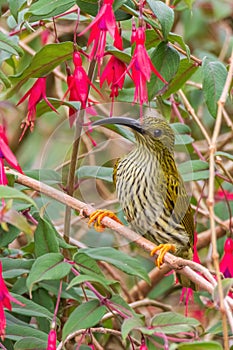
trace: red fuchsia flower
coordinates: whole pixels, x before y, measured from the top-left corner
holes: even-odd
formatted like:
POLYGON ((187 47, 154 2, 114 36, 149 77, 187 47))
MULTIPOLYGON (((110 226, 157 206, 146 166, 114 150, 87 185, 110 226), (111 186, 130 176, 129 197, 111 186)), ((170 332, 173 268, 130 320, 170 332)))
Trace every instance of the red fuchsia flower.
POLYGON ((0 336, 3 341, 5 336, 6 323, 6 319, 4 311, 4 307, 11 311, 12 309, 11 302, 17 303, 18 305, 23 306, 25 305, 23 304, 10 295, 3 278, 2 275, 2 264, 0 260, 0 336))
MULTIPOLYGON (((119 93, 118 90, 122 88, 124 84, 126 68, 126 64, 116 57, 112 56, 106 65, 105 69, 104 69, 100 78, 100 87, 102 88, 104 81, 106 81, 111 90, 110 97, 112 97, 112 102, 114 102, 114 97, 117 97, 119 93)), ((120 50, 122 51, 123 49, 122 37, 119 34, 114 41, 114 46, 120 50)), ((118 31, 117 27, 116 26, 116 31, 118 31)), ((112 116, 112 111, 111 114, 112 116)))
POLYGON ((56 340, 57 338, 56 331, 55 329, 51 329, 48 336, 47 350, 56 350, 56 340))
POLYGON ((0 185, 7 185, 8 182, 7 179, 4 168, 4 161, 6 161, 10 166, 16 170, 21 173, 23 173, 21 168, 15 156, 9 147, 8 143, 8 139, 6 133, 6 129, 5 125, 0 125, 0 185))
POLYGON ((93 350, 95 350, 95 348, 94 344, 88 344, 88 347, 93 350))
POLYGON ((229 201, 233 200, 233 193, 230 192, 226 190, 223 190, 219 189, 216 194, 216 195, 215 199, 218 200, 222 200, 222 199, 224 200, 225 199, 229 201))
POLYGON ((43 78, 38 78, 34 84, 26 93, 20 100, 17 104, 17 106, 20 104, 29 96, 28 105, 28 112, 26 120, 24 121, 22 125, 23 131, 21 135, 20 140, 21 140, 25 133, 28 127, 29 127, 32 132, 33 130, 36 117, 36 107, 39 102, 43 99, 44 99, 47 104, 51 109, 57 113, 58 113, 51 103, 49 101, 46 95, 46 77, 41 77, 43 78))
POLYGON ((225 278, 228 278, 233 277, 233 239, 231 238, 227 238, 224 245, 224 253, 222 258, 220 262, 220 270, 223 274, 225 278))
POLYGON ((132 40, 136 43, 136 46, 130 63, 127 69, 127 74, 131 69, 131 77, 134 83, 135 87, 134 102, 140 101, 139 102, 142 107, 143 103, 148 103, 147 81, 148 83, 150 79, 152 71, 160 80, 166 84, 166 81, 160 74, 153 65, 145 47, 145 39, 146 41, 145 33, 145 27, 139 27, 133 34, 132 40))
POLYGON ((86 33, 90 28, 91 30, 87 45, 88 46, 93 42, 92 49, 89 56, 91 60, 94 58, 96 58, 99 68, 102 63, 104 55, 104 52, 106 44, 107 31, 113 39, 117 35, 119 35, 119 33, 115 31, 116 27, 116 22, 115 17, 112 6, 114 0, 104 0, 101 8, 99 12, 95 18, 79 35, 80 36, 86 33))
MULTIPOLYGON (((69 92, 69 101, 79 101, 81 104, 81 108, 86 110, 90 115, 96 115, 95 111, 89 104, 95 102, 88 98, 90 86, 102 97, 103 97, 97 88, 93 85, 88 76, 85 70, 82 65, 82 59, 80 53, 74 50, 73 57, 73 62, 75 67, 73 75, 67 70, 68 75, 67 78, 68 89, 65 94, 64 99, 69 92)), ((72 126, 74 122, 76 115, 75 116, 76 110, 70 106, 69 111, 69 116, 70 126, 72 126)))

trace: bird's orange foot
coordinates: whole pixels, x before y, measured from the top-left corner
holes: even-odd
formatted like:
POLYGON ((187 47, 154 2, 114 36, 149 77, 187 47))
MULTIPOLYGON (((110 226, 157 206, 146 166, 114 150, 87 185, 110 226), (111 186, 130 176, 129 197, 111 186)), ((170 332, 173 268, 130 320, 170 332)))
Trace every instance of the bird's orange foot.
POLYGON ((159 253, 156 262, 159 269, 161 265, 162 265, 164 261, 163 262, 164 256, 165 254, 170 251, 175 252, 176 248, 175 245, 171 244, 161 244, 157 246, 151 251, 151 256, 154 256, 157 251, 159 251, 159 253))
POLYGON ((93 223, 94 223, 94 227, 97 232, 102 232, 106 226, 101 222, 103 218, 107 216, 108 217, 112 219, 121 224, 123 223, 118 219, 118 218, 112 211, 104 209, 100 209, 95 211, 90 215, 88 223, 88 227, 89 226, 93 223))

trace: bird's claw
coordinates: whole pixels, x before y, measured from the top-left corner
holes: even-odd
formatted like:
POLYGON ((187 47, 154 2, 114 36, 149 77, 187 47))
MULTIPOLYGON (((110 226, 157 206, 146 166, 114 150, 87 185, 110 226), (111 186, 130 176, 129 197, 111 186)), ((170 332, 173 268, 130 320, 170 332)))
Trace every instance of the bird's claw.
POLYGON ((159 269, 164 262, 164 258, 165 254, 169 251, 175 252, 176 248, 175 245, 171 244, 161 244, 152 249, 150 255, 153 256, 155 255, 157 251, 159 251, 158 256, 156 260, 156 263, 157 265, 159 269))
POLYGON ((88 224, 89 227, 92 223, 94 223, 94 227, 97 232, 101 232, 105 229, 105 225, 102 223, 102 219, 107 216, 108 217, 112 219, 121 224, 123 223, 118 219, 118 218, 112 211, 104 209, 99 209, 90 214, 88 224))

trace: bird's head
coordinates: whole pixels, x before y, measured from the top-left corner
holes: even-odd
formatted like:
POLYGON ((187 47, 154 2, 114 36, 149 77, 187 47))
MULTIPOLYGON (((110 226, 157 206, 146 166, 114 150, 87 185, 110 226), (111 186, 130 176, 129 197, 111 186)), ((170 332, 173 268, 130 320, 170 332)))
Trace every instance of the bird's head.
POLYGON ((117 117, 107 118, 96 121, 92 124, 93 126, 97 125, 116 124, 127 126, 133 130, 138 143, 156 151, 161 150, 166 148, 172 152, 174 151, 174 147, 175 137, 174 132, 165 119, 149 116, 144 117, 142 122, 139 120, 129 118, 121 117, 117 117))

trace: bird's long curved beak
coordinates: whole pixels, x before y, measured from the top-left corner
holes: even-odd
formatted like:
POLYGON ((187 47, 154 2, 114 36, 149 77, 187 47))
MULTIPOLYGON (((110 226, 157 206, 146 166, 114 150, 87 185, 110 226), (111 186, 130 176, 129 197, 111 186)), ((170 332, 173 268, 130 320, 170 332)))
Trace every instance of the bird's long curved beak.
POLYGON ((102 125, 113 124, 123 125, 129 127, 134 130, 140 133, 144 133, 144 130, 141 124, 140 125, 140 121, 135 119, 123 117, 109 117, 111 118, 106 118, 98 120, 92 123, 92 126, 102 125))

